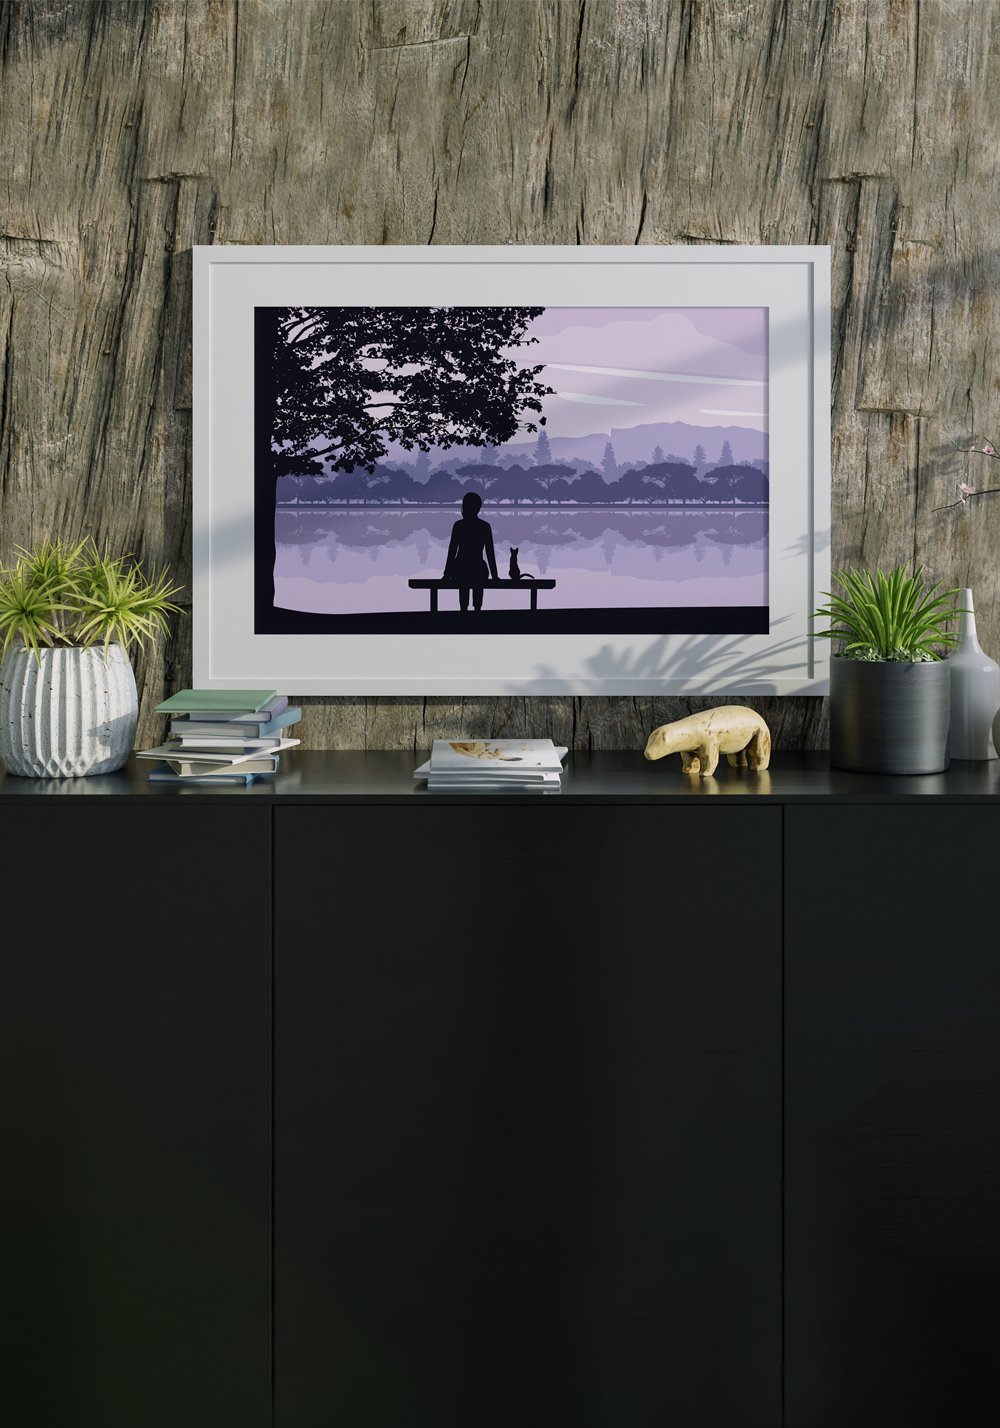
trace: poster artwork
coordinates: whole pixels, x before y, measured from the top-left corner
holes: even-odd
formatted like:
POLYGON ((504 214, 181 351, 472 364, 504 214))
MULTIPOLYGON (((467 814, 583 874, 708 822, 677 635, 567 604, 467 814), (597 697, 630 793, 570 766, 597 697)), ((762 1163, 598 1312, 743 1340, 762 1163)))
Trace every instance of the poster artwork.
POLYGON ((485 634, 768 634, 768 313, 765 307, 620 308, 498 307, 260 307, 255 309, 255 627, 256 633, 485 634))

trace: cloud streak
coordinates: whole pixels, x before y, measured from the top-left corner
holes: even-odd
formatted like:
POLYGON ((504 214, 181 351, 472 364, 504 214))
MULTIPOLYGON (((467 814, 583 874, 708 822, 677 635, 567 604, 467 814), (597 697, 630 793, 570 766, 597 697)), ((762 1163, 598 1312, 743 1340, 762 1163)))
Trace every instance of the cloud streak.
POLYGON ((767 382, 749 379, 711 376, 683 373, 654 372, 644 370, 580 365, 551 362, 545 364, 546 368, 605 376, 623 377, 641 380, 713 385, 725 385, 763 388, 767 386, 767 382))
POLYGON ((619 398, 612 398, 595 395, 590 395, 560 391, 556 394, 563 400, 582 403, 590 405, 623 406, 639 407, 645 404, 619 398))

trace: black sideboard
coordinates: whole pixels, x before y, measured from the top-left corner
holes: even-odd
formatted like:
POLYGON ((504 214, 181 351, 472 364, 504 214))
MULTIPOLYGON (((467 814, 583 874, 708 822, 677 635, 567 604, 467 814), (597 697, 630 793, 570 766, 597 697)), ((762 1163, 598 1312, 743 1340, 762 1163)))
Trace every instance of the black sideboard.
POLYGON ((948 774, 897 780, 832 772, 824 755, 776 755, 767 775, 728 769, 705 781, 633 754, 573 754, 558 796, 432 796, 410 776, 420 755, 296 752, 280 775, 244 790, 155 787, 134 760, 119 776, 59 782, 0 778, 6 872, 1 1016, 4 1393, 14 1421, 36 1428, 329 1428, 582 1428, 825 1428, 941 1425, 989 1416, 1000 1314, 1000 970, 991 893, 1000 822, 1000 765, 954 765, 948 774))

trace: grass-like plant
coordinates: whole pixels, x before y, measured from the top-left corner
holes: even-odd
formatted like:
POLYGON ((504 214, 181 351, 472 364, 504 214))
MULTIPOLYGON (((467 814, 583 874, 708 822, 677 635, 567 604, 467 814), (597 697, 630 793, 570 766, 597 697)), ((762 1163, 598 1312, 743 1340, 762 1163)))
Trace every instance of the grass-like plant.
POLYGON ((126 649, 134 642, 144 643, 166 627, 166 615, 179 609, 169 598, 181 588, 168 586, 166 570, 147 578, 129 556, 114 558, 100 552, 90 538, 75 544, 49 539, 29 551, 19 549, 13 566, 0 570, 0 634, 4 635, 1 656, 18 640, 33 651, 40 665, 40 648, 86 646, 101 641, 106 657, 111 643, 117 640, 126 649))
POLYGON ((905 562, 896 566, 887 576, 878 570, 874 576, 848 568, 835 573, 835 578, 847 595, 827 592, 830 604, 815 612, 817 616, 831 619, 831 629, 816 633, 822 638, 844 641, 843 657, 870 662, 929 662, 943 658, 930 647, 935 644, 951 649, 958 645, 960 636, 945 630, 943 625, 965 612, 954 603, 959 589, 940 592, 941 581, 925 592, 921 578, 923 566, 908 576, 905 562))

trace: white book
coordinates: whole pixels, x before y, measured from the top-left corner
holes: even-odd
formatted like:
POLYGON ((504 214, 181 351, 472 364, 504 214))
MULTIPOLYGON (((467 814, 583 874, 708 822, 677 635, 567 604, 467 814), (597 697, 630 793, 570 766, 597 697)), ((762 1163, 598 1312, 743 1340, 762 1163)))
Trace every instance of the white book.
POLYGON ((432 777, 427 780, 427 788, 429 792, 468 793, 528 793, 547 794, 561 791, 561 782, 557 777, 552 783, 527 782, 511 780, 497 781, 489 781, 479 780, 466 782, 444 781, 432 777))
POLYGON ((222 736, 195 734, 188 735, 170 734, 166 745, 187 750, 203 749, 207 751, 233 752, 237 753, 278 749, 287 744, 301 742, 297 740, 284 741, 277 735, 265 738, 243 737, 230 735, 222 736))
POLYGON ((498 739, 500 740, 458 741, 434 740, 430 764, 434 773, 460 772, 477 778, 485 774, 492 777, 514 775, 524 776, 529 771, 561 771, 561 759, 568 752, 567 748, 554 745, 550 739, 498 739))
MULTIPOLYGON (((184 749, 182 757, 185 764, 200 765, 213 765, 221 769, 227 766, 239 765, 249 760, 276 756, 279 752, 298 744, 299 740, 290 739, 281 741, 279 746, 271 750, 239 754, 235 754, 184 749)), ((137 752, 136 758, 154 758, 173 762, 177 762, 182 753, 174 746, 164 745, 137 752)))
POLYGON ((550 770, 531 768, 519 771, 515 768, 498 771, 491 765, 481 769, 459 770, 440 772, 433 767, 431 760, 414 770, 414 778, 433 778, 441 784, 452 783, 474 784, 493 783, 501 784, 515 782, 541 784, 560 781, 562 770, 550 770))
POLYGON ((253 757, 241 762, 235 770, 232 765, 210 764, 193 761, 181 754, 167 759, 166 763, 175 774, 183 778, 196 778, 214 775, 263 774, 276 772, 279 765, 278 756, 253 757))

